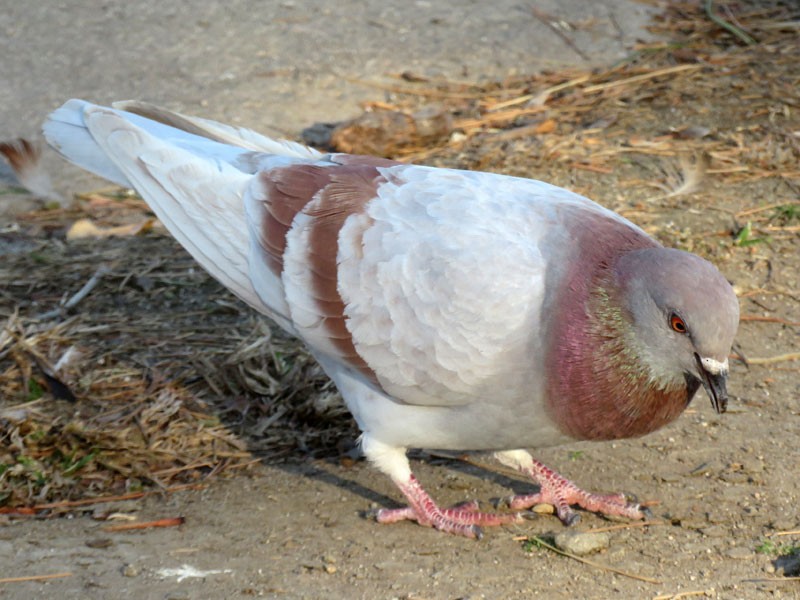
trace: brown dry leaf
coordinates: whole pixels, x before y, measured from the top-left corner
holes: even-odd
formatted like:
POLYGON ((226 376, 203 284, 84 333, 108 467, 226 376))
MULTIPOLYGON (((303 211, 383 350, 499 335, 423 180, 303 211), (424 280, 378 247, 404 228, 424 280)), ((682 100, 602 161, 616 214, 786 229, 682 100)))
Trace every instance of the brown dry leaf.
POLYGON ((88 202, 90 207, 100 207, 113 206, 119 204, 119 200, 115 198, 111 197, 98 193, 91 193, 84 196, 84 197, 88 202))
POLYGON ((537 134, 548 134, 554 132, 557 124, 555 120, 550 118, 542 122, 537 125, 533 131, 537 134))
POLYGON ((88 238, 123 237, 130 236, 135 236, 152 228, 155 221, 154 219, 147 219, 139 223, 110 227, 102 227, 97 225, 90 219, 84 218, 74 222, 67 232, 66 237, 67 240, 74 240, 88 238))
POLYGON ((670 134, 677 139, 701 139, 711 134, 711 128, 705 126, 695 125, 690 126, 685 126, 678 128, 670 128, 670 134))
POLYGON ((337 126, 332 133, 330 143, 338 151, 355 154, 375 155, 390 157, 407 148, 440 143, 448 138, 453 128, 452 119, 448 111, 435 106, 429 105, 411 114, 405 112, 380 108, 367 111, 360 116, 337 126))

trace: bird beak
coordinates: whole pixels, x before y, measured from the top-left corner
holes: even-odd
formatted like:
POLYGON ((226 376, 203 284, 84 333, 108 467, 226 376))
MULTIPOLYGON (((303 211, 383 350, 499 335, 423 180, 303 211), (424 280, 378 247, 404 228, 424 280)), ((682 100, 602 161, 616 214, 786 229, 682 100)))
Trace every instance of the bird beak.
POLYGON ((719 415, 727 411, 728 396, 726 386, 728 371, 727 360, 722 363, 716 360, 708 358, 700 358, 700 355, 695 354, 701 381, 711 400, 712 406, 719 415))

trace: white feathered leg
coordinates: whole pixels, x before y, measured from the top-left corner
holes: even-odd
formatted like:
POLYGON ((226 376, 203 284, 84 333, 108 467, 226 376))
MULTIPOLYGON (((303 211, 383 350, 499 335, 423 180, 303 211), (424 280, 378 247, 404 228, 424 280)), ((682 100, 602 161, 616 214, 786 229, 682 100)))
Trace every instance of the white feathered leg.
POLYGON ((481 526, 495 526, 522 521, 522 516, 517 513, 499 514, 479 512, 477 501, 472 501, 445 509, 440 508, 423 488, 411 471, 405 448, 390 446, 375 440, 365 433, 361 441, 365 456, 384 473, 389 475, 409 502, 409 506, 398 509, 381 509, 376 512, 376 519, 381 523, 392 523, 403 520, 413 520, 424 526, 434 527, 438 530, 475 539, 482 538, 481 526))

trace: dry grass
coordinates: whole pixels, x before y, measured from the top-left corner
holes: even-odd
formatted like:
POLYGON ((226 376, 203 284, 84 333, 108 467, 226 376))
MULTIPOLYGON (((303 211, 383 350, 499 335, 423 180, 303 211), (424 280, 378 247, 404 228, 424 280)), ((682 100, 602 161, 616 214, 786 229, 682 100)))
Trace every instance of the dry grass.
MULTIPOLYGON (((278 460, 298 451, 305 456, 346 447, 358 435, 329 381, 296 342, 277 333, 213 281, 157 226, 142 201, 128 195, 102 191, 82 197, 75 208, 28 213, 0 234, 0 279, 9 283, 0 290, 0 504, 11 508, 188 484, 253 463, 253 455, 278 460), (66 239, 70 225, 86 218, 101 227, 122 227, 102 239, 66 239)), ((453 132, 435 146, 405 145, 398 153, 407 160, 537 177, 597 197, 597 188, 620 190, 603 201, 667 242, 727 261, 752 262, 753 276, 739 295, 758 303, 765 294, 797 301, 796 293, 772 277, 773 265, 797 263, 800 165, 800 11, 793 2, 714 3, 716 12, 734 31, 711 21, 700 2, 672 3, 653 29, 667 41, 641 45, 626 61, 597 72, 551 72, 483 85, 427 80, 407 74, 395 81, 371 83, 391 93, 379 109, 416 112, 433 98, 449 116, 453 132), (701 235, 684 224, 676 213, 722 212, 729 227, 701 235), (732 195, 729 201, 708 204, 697 190, 723 187, 732 195), (765 244, 769 246, 770 271, 757 283, 756 279, 765 244), (736 29, 758 42, 747 45, 736 29)), ((774 325, 788 327, 800 319, 788 314, 775 316, 774 325)))
POLYGON ((344 436, 356 434, 330 383, 296 341, 272 332, 267 324, 206 276, 172 239, 161 233, 130 237, 61 241, 67 227, 79 217, 107 223, 148 217, 142 201, 99 202, 83 202, 76 209, 30 213, 19 218, 24 233, 6 233, 3 240, 9 248, 0 275, 9 282, 0 301, 5 320, 0 338, 0 505, 14 507, 153 488, 164 489, 253 463, 253 453, 275 460, 298 449, 308 453, 333 446, 344 436), (66 307, 89 280, 96 280, 93 289, 70 308, 66 307))
POLYGON ((378 103, 379 110, 417 111, 423 99, 434 98, 452 117, 452 135, 443 145, 420 147, 404 145, 397 153, 407 160, 443 163, 540 175, 575 169, 604 174, 611 173, 632 156, 679 160, 685 156, 700 156, 709 161, 709 174, 723 175, 729 183, 779 176, 788 182, 799 179, 800 136, 789 125, 796 124, 800 101, 797 60, 800 55, 800 43, 797 7, 788 2, 732 3, 725 7, 759 44, 749 46, 708 19, 700 2, 672 2, 651 30, 668 41, 639 45, 627 60, 602 71, 547 72, 484 85, 427 80, 404 72, 396 83, 362 82, 392 92, 391 102, 378 103))

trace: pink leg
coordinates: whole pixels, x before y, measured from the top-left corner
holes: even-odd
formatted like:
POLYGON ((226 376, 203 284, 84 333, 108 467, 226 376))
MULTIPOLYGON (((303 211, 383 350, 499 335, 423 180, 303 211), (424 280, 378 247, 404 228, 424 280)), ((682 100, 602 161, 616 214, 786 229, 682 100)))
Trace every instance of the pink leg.
POLYGON ((540 491, 535 494, 511 496, 508 500, 509 507, 517 510, 529 508, 537 504, 545 503, 553 505, 560 520, 567 525, 575 524, 580 518, 570 505, 577 505, 589 511, 609 515, 620 516, 636 520, 645 518, 648 510, 637 503, 628 502, 624 494, 600 495, 587 492, 579 488, 570 481, 534 459, 531 467, 521 467, 521 471, 525 473, 540 485, 540 491))
POLYGON ((403 520, 413 520, 424 526, 431 526, 441 531, 480 540, 483 535, 479 526, 496 526, 509 523, 522 521, 523 517, 519 513, 507 514, 498 514, 479 512, 477 502, 473 501, 451 508, 443 509, 438 506, 422 487, 412 474, 408 481, 398 486, 409 502, 410 506, 397 509, 381 509, 377 511, 376 516, 379 523, 392 523, 403 520))

